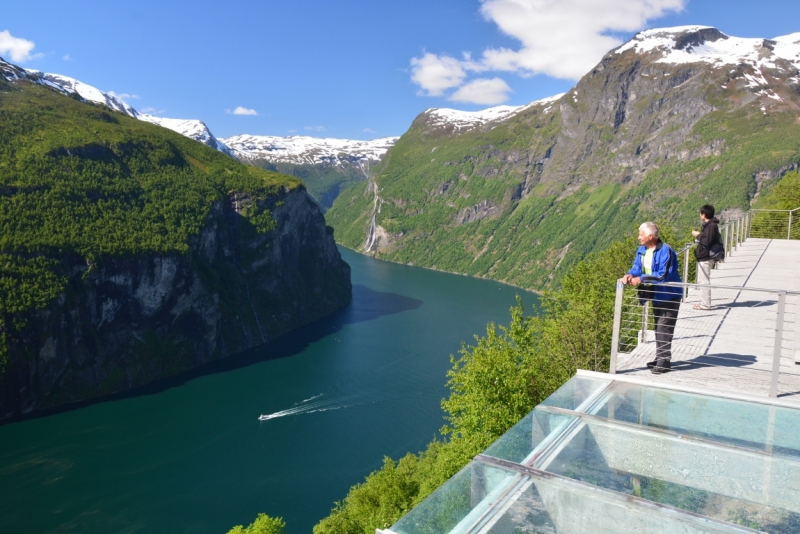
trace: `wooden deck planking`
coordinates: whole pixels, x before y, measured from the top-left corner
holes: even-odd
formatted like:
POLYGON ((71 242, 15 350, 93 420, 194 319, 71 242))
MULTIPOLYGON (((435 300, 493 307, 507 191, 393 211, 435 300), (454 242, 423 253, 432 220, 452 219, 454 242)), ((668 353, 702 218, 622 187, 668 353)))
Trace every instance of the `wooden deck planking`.
MULTIPOLYGON (((655 343, 651 341, 640 345, 631 352, 618 354, 617 372, 621 374, 646 375, 657 381, 767 396, 770 388, 775 336, 775 322, 777 311, 777 295, 747 291, 712 290, 713 310, 694 310, 693 305, 699 302, 699 290, 691 289, 685 303, 681 307, 673 341, 672 372, 653 376, 645 365, 655 357, 655 343)), ((712 272, 711 284, 800 291, 800 241, 748 239, 712 272)), ((798 324, 800 296, 787 296, 778 397, 800 403, 800 365, 795 364, 800 346, 800 331, 798 324)), ((635 321, 632 310, 628 310, 629 321, 635 321)))

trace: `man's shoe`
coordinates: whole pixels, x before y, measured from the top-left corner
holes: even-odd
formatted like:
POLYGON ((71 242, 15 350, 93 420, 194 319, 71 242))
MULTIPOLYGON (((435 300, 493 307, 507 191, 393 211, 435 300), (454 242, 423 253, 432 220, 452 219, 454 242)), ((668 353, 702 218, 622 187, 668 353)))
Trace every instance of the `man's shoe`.
POLYGON ((651 373, 656 374, 662 374, 671 371, 671 362, 668 360, 663 360, 663 359, 656 362, 658 363, 651 368, 651 373))
POLYGON ((648 362, 646 364, 648 368, 654 368, 657 364, 657 360, 652 360, 654 361, 648 362))

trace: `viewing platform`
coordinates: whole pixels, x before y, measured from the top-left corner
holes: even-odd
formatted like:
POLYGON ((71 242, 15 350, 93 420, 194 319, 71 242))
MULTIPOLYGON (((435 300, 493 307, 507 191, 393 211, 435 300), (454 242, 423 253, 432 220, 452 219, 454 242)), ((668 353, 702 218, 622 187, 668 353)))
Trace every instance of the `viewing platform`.
MULTIPOLYGON (((639 299, 635 288, 617 283, 609 374, 581 370, 435 492, 381 534, 457 534, 708 533, 799 533, 800 525, 800 240, 792 240, 792 223, 800 209, 770 213, 751 211, 722 227, 727 257, 711 274, 712 285, 673 284, 684 289, 671 345, 671 371, 653 375, 647 365, 656 355, 653 308, 660 303, 639 299), (711 290, 711 309, 697 309, 703 290, 711 290)), ((685 280, 689 279, 691 243, 679 251, 685 280)))
POLYGON ((800 324, 798 320, 800 305, 800 241, 750 238, 739 244, 729 257, 711 273, 712 310, 698 310, 693 307, 700 303, 701 288, 695 285, 688 287, 687 295, 680 308, 672 345, 672 372, 654 377, 645 364, 655 359, 656 346, 651 317, 647 329, 642 329, 644 308, 636 302, 635 288, 624 288, 620 326, 620 347, 616 359, 616 374, 650 379, 658 383, 681 384, 697 388, 762 395, 770 395, 773 379, 777 377, 777 388, 773 396, 800 403, 800 324), (783 309, 779 311, 780 291, 785 291, 783 309), (779 346, 776 342, 778 322, 781 327, 779 346))

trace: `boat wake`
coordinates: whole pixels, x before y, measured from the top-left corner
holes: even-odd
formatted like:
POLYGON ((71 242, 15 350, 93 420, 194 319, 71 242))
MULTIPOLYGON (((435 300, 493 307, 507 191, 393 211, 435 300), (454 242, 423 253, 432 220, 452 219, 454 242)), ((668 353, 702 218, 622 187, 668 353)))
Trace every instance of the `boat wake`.
POLYGON ((265 415, 260 415, 258 419, 261 421, 265 421, 287 416, 326 411, 350 407, 369 403, 341 404, 344 402, 351 400, 361 395, 351 395, 333 399, 312 401, 325 395, 324 393, 302 401, 292 408, 265 415))

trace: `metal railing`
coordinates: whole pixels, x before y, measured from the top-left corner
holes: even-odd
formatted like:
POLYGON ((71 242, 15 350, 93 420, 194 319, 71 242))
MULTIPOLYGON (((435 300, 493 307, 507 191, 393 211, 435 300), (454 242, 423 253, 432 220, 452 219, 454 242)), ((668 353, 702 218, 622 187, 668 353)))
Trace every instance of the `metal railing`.
MULTIPOLYGON (((796 227, 800 218, 800 207, 790 210, 752 209, 737 217, 727 219, 718 226, 726 252, 726 258, 732 257, 740 250, 741 244, 749 238, 792 239, 800 239, 800 234, 796 227)), ((686 243, 676 251, 681 263, 682 281, 696 280, 696 262, 691 251, 697 246, 696 242, 686 243)))
POLYGON ((672 370, 694 372, 713 381, 731 381, 734 389, 740 389, 738 382, 757 383, 769 375, 769 396, 776 397, 781 390, 800 394, 800 292, 775 289, 678 283, 661 284, 686 288, 685 297, 680 305, 669 342, 665 342, 663 318, 666 306, 652 301, 640 301, 634 288, 617 283, 610 369, 612 374, 620 370, 645 369, 648 361, 655 360, 658 351, 670 350, 672 370), (712 307, 708 309, 698 308, 703 291, 710 291, 712 307), (661 327, 656 328, 658 317, 662 317, 661 327), (760 377, 754 378, 752 373, 759 373, 760 377), (785 375, 781 384, 781 372, 785 375))
POLYGON ((800 217, 800 207, 790 210, 755 209, 748 212, 750 216, 748 237, 780 239, 800 239, 800 235, 795 228, 798 222, 798 217, 800 217))

